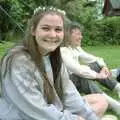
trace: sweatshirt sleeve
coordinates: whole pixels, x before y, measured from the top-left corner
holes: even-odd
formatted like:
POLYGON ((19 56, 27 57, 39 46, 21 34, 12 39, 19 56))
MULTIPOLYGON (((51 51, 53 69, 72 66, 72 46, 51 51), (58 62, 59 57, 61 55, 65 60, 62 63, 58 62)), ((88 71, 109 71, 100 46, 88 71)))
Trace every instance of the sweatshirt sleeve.
POLYGON ((101 57, 97 57, 91 54, 90 54, 82 49, 81 47, 77 47, 78 53, 79 51, 79 55, 80 61, 81 59, 84 63, 89 64, 95 62, 97 62, 102 68, 102 66, 106 66, 106 63, 105 63, 103 58, 101 57))
MULTIPOLYGON (((34 67, 34 65, 31 60, 29 60, 26 56, 22 55, 24 56, 19 55, 14 61, 14 64, 11 65, 11 72, 7 72, 7 73, 4 78, 4 87, 7 95, 15 105, 21 112, 21 114, 22 114, 28 117, 33 120, 78 120, 78 116, 76 114, 72 114, 68 109, 61 111, 53 104, 47 104, 43 94, 43 81, 42 77, 40 77, 36 78, 33 73, 36 71, 33 71, 34 67), (36 79, 39 79, 37 82, 36 79), (40 88, 39 86, 40 84, 40 88)), ((6 62, 4 62, 2 67, 6 66, 6 62)))
POLYGON ((96 79, 96 77, 97 73, 91 69, 90 68, 89 66, 85 65, 81 65, 78 60, 75 60, 74 57, 73 53, 71 53, 71 52, 67 47, 63 47, 62 49, 61 47, 61 54, 63 61, 64 62, 66 66, 69 71, 78 75, 79 76, 91 79, 96 79))
POLYGON ((99 118, 88 103, 80 94, 77 90, 75 86, 74 85, 71 80, 69 80, 68 72, 67 71, 65 67, 63 65, 64 70, 63 68, 61 74, 63 82, 64 96, 64 108, 69 111, 71 111, 71 113, 78 114, 84 118, 86 119, 84 120, 99 120, 99 118))

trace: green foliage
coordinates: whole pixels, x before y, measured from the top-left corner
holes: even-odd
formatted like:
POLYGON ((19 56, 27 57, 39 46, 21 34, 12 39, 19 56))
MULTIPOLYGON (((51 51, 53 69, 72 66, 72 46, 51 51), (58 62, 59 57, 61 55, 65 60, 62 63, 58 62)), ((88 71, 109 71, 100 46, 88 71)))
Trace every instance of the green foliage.
MULTIPOLYGON (((24 29, 24 25, 26 24, 27 20, 31 14, 31 10, 32 12, 34 7, 35 7, 34 3, 29 2, 25 2, 22 0, 17 1, 19 0, 8 0, 9 3, 11 7, 10 8, 9 13, 14 20, 15 20, 18 25, 24 29)), ((15 27, 16 27, 15 23, 14 26, 15 27)))
POLYGON ((71 1, 67 3, 65 7, 65 11, 67 12, 68 17, 72 20, 78 20, 82 17, 79 17, 83 15, 83 12, 80 11, 84 11, 81 9, 83 9, 82 4, 83 6, 83 1, 81 0, 82 1, 75 0, 73 1, 71 1))
POLYGON ((103 18, 104 19, 98 21, 94 21, 94 24, 91 24, 91 27, 86 29, 85 33, 84 34, 84 38, 83 45, 109 45, 107 44, 115 45, 119 45, 120 43, 120 17, 107 17, 103 18))
POLYGON ((88 2, 88 0, 33 0, 26 0, 28 1, 22 0, 1 0, 0 3, 0 4, 4 9, 7 12, 5 13, 0 10, 0 27, 1 25, 0 31, 0 39, 4 39, 1 36, 5 36, 7 40, 10 40, 9 35, 13 35, 17 36, 14 34, 20 33, 20 37, 22 32, 25 30, 26 24, 34 9, 40 5, 49 5, 56 6, 61 9, 65 10, 67 14, 70 19, 78 22, 84 25, 85 30, 84 33, 84 39, 82 43, 84 46, 89 45, 103 45, 110 44, 119 45, 120 43, 120 17, 104 17, 103 19, 99 20, 98 19, 98 15, 97 10, 99 9, 95 7, 96 3, 95 2, 93 3, 88 2))
POLYGON ((11 48, 13 45, 13 43, 11 42, 3 42, 1 43, 0 44, 0 58, 3 56, 7 49, 11 48))
POLYGON ((107 41, 108 44, 116 44, 116 45, 120 44, 120 17, 113 17, 111 18, 107 18, 103 19, 102 23, 100 24, 104 25, 100 27, 102 31, 103 29, 104 32, 104 40, 107 41))

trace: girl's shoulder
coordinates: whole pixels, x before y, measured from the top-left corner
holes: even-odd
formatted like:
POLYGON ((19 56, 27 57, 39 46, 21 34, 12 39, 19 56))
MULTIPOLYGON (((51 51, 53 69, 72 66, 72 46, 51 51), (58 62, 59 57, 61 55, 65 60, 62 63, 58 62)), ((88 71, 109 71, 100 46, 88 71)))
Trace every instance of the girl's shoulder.
POLYGON ((27 62, 31 60, 30 54, 26 51, 28 50, 24 50, 26 49, 22 46, 16 46, 12 48, 7 51, 4 55, 1 60, 1 64, 5 63, 5 64, 10 62, 15 63, 17 62, 15 61, 20 62, 21 62, 21 63, 25 61, 27 61, 27 62))

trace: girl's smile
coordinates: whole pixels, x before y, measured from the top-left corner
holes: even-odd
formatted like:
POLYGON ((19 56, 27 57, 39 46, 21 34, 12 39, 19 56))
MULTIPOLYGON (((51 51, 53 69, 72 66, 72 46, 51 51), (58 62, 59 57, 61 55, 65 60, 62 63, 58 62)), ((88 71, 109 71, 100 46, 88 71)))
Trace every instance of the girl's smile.
POLYGON ((46 54, 50 52, 55 50, 61 43, 63 40, 64 34, 63 21, 61 17, 55 14, 50 14, 43 16, 43 17, 38 24, 36 29, 33 33, 33 34, 35 37, 39 47, 41 54, 46 54))

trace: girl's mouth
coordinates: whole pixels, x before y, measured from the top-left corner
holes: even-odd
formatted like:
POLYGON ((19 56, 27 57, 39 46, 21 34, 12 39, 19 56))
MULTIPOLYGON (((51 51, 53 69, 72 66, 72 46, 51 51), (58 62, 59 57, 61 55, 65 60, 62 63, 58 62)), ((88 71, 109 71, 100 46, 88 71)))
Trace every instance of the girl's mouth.
POLYGON ((43 40, 46 42, 51 43, 56 43, 60 41, 58 40, 43 40))

